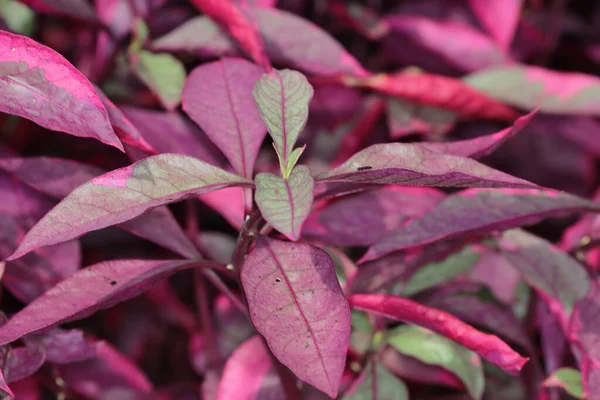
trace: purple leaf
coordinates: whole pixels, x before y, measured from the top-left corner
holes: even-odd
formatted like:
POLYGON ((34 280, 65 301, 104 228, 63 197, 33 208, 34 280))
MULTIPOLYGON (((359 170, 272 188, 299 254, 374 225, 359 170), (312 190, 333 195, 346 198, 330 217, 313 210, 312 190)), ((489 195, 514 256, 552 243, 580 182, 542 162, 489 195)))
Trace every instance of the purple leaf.
POLYGON ((414 43, 434 54, 439 56, 443 61, 448 62, 461 71, 468 72, 479 70, 487 67, 500 65, 511 62, 509 56, 492 40, 475 28, 467 24, 453 21, 437 21, 426 17, 405 15, 392 15, 387 17, 386 21, 392 32, 406 37, 414 43), (450 36, 453 41, 447 41, 450 36))
POLYGON ((198 265, 188 261, 174 260, 117 260, 104 262, 82 269, 59 283, 16 314, 0 327, 0 344, 9 343, 29 334, 38 332, 52 328, 64 322, 85 318, 98 310, 111 307, 116 304, 138 295, 149 288, 156 282, 165 278, 178 271, 198 265))
POLYGON ((404 325, 390 330, 386 336, 386 341, 402 354, 415 358, 429 365, 438 366, 448 370, 461 379, 472 398, 480 400, 484 390, 485 380, 481 360, 477 355, 445 337, 419 327, 410 325, 404 325))
POLYGON ((12 348, 8 357, 7 364, 4 369, 7 382, 15 382, 28 377, 36 373, 43 365, 46 359, 46 350, 42 344, 31 341, 24 347, 12 348))
POLYGON ((115 147, 123 151, 123 146, 112 129, 107 112, 91 83, 59 53, 26 37, 2 31, 0 31, 0 52, 2 56, 0 63, 0 90, 3 100, 0 111, 20 116, 31 120, 45 128, 69 133, 77 136, 94 138, 104 143, 115 147))
POLYGON ((451 315, 439 310, 425 306, 404 298, 388 295, 366 294, 358 294, 349 296, 348 300, 353 308, 413 324, 432 330, 453 340, 478 354, 483 358, 496 365, 511 374, 518 374, 528 359, 522 357, 496 336, 490 335, 477 330, 451 315))
POLYGON ((32 228, 10 259, 16 258, 38 247, 57 243, 78 237, 87 232, 128 221, 152 208, 230 186, 251 186, 251 182, 247 180, 191 157, 172 154, 164 154, 147 158, 129 166, 104 174, 77 188, 32 228))
POLYGON ((437 137, 444 135, 450 131, 454 126, 457 118, 456 114, 438 107, 431 107, 425 106, 397 98, 389 98, 387 104, 387 119, 388 125, 392 139, 398 139, 414 133, 422 133, 437 137))
POLYGON ((600 205, 570 194, 546 190, 513 189, 500 191, 469 189, 451 196, 438 204, 436 208, 419 218, 414 219, 411 223, 396 230, 387 235, 369 249, 362 260, 372 260, 393 252, 427 244, 440 240, 454 239, 479 234, 486 234, 495 230, 504 230, 520 226, 534 224, 545 218, 586 211, 600 211, 600 205), (488 210, 495 210, 491 214, 488 210))
POLYGON ((369 184, 400 184, 408 186, 470 187, 536 187, 536 185, 493 169, 468 158, 431 152, 418 144, 395 143, 373 145, 357 153, 343 164, 325 173, 315 176, 317 183, 330 183, 337 182, 369 184))
POLYGON ((523 0, 508 0, 501 2, 486 0, 469 0, 469 4, 481 24, 487 31, 505 51, 509 50, 518 24, 521 8, 523 4, 523 0))
POLYGON ((569 317, 576 302, 584 296, 590 284, 586 269, 574 259, 545 240, 521 230, 515 229, 504 233, 500 242, 502 254, 515 268, 521 272, 526 282, 536 290, 539 295, 547 304, 549 309, 557 318, 562 327, 566 329, 569 317))
POLYGON ((46 347, 46 360, 53 363, 62 364, 66 364, 86 360, 95 356, 97 352, 97 348, 100 342, 94 342, 86 340, 82 331, 77 329, 65 330, 58 328, 44 334, 40 337, 40 341, 46 347))
POLYGON ((253 95, 261 115, 274 142, 274 145, 283 166, 282 171, 291 171, 294 164, 290 165, 290 160, 297 138, 304 128, 308 118, 309 104, 314 94, 314 90, 304 75, 296 71, 290 70, 274 70, 268 74, 263 74, 254 86, 253 95))
POLYGON ((93 9, 87 1, 83 0, 19 0, 23 3, 35 10, 35 11, 51 15, 64 16, 72 17, 86 21, 97 22, 97 19, 93 9))
POLYGON ((232 399, 247 400, 251 400, 260 399, 259 394, 268 374, 272 367, 272 362, 268 350, 266 349, 260 336, 253 336, 238 347, 229 358, 224 368, 222 377, 219 386, 216 400, 228 400, 232 399))
POLYGON ((302 226, 310 211, 313 200, 313 190, 314 182, 307 167, 300 164, 293 169, 288 179, 284 179, 278 176, 268 173, 260 173, 255 177, 256 190, 255 199, 257 205, 266 221, 276 229, 291 240, 295 241, 299 239, 302 226))
POLYGON ((243 224, 245 215, 244 210, 245 203, 244 200, 244 190, 238 187, 230 187, 198 196, 198 199, 205 203, 219 213, 235 228, 239 230, 243 224))
POLYGON ((181 101, 181 97, 186 78, 186 73, 185 68, 181 61, 169 54, 165 53, 159 53, 157 54, 142 50, 138 52, 130 55, 131 65, 133 70, 141 81, 156 95, 167 110, 172 111, 178 106, 181 101))
POLYGON ((443 192, 430 188, 420 188, 389 186, 362 193, 344 197, 335 201, 321 209, 310 214, 303 227, 302 234, 311 237, 315 237, 321 240, 340 246, 361 246, 373 244, 386 234, 402 226, 413 218, 420 216, 431 209, 445 197, 443 192))
POLYGON ((227 157, 237 173, 244 177, 251 178, 256 158, 266 133, 266 129, 252 95, 255 83, 265 70, 243 59, 226 58, 215 62, 201 65, 192 71, 187 80, 183 92, 183 109, 206 133, 209 137, 227 157))
POLYGON ((4 377, 4 375, 2 371, 0 369, 0 389, 9 395, 14 398, 15 396, 14 392, 11 389, 8 385, 4 377))
POLYGON ((599 334, 600 296, 600 281, 596 280, 591 283, 591 285, 584 298, 577 302, 573 311, 569 327, 568 335, 569 339, 583 356, 582 377, 583 375, 583 385, 585 392, 590 400, 597 398, 597 394, 600 393, 600 348, 598 344, 600 340, 599 334))
POLYGON ((496 99, 508 104, 531 110, 538 107, 544 112, 559 114, 578 114, 596 116, 600 116, 600 79, 594 76, 578 73, 559 72, 534 66, 514 66, 489 69, 468 76, 464 81, 478 90, 496 99), (496 83, 503 82, 502 86, 496 83))
POLYGON ((476 158, 480 158, 493 152, 507 140, 519 133, 530 121, 537 111, 534 111, 516 120, 514 124, 510 127, 493 134, 479 137, 474 139, 458 141, 446 143, 438 143, 434 142, 430 143, 422 142, 421 145, 430 151, 442 154, 447 154, 466 157, 476 158))
POLYGON ((280 361, 292 370, 296 376, 331 396, 336 397, 344 367, 351 326, 350 311, 339 284, 331 258, 322 250, 306 244, 279 241, 260 236, 257 240, 257 246, 245 259, 241 274, 242 284, 248 300, 252 321, 259 332, 265 337, 272 352, 280 361))
POLYGON ((358 385, 350 389, 348 394, 343 398, 349 400, 365 400, 369 399, 394 400, 408 400, 409 396, 408 389, 404 383, 389 372, 384 366, 377 362, 375 357, 371 357, 364 369, 358 381, 358 385))

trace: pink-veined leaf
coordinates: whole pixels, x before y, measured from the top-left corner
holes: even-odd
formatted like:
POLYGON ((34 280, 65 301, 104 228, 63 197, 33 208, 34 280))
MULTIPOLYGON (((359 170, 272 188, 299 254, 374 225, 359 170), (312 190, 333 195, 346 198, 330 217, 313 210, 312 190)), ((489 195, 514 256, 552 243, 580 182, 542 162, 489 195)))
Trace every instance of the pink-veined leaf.
POLYGON ((64 322, 85 318, 98 310, 108 308, 118 303, 138 295, 151 287, 157 282, 178 271, 198 265, 189 261, 175 260, 118 260, 102 262, 82 269, 59 283, 10 318, 6 324, 0 326, 0 344, 10 343, 26 335, 50 329, 64 322))
POLYGON ((380 184, 400 184, 409 186, 468 187, 536 187, 536 185, 488 167, 469 158, 432 152, 417 143, 391 143, 373 145, 357 153, 341 165, 327 172, 315 176, 316 184, 341 182, 367 185, 380 184))
POLYGON ((402 325, 387 332, 386 341, 402 354, 415 358, 426 364, 444 368, 460 378, 471 397, 477 400, 481 400, 485 384, 483 369, 481 359, 477 355, 449 339, 417 326, 411 325, 402 325))
POLYGON ((206 133, 209 137, 227 157, 237 173, 251 179, 255 161, 266 133, 266 128, 252 95, 255 83, 265 70, 243 59, 225 58, 218 61, 202 65, 196 68, 190 73, 183 90, 183 109, 206 133))
POLYGON ((228 400, 232 399, 247 400, 256 400, 260 399, 260 392, 272 367, 272 361, 267 349, 266 349, 260 336, 253 336, 238 347, 229 358, 226 363, 223 372, 219 385, 216 400, 228 400))
POLYGON ((586 211, 600 211, 600 205, 570 194, 547 190, 515 189, 499 191, 474 189, 469 189, 448 197, 435 208, 421 217, 414 219, 411 223, 392 232, 373 245, 363 257, 363 261, 372 260, 393 252, 427 244, 440 240, 454 239, 471 235, 486 234, 495 230, 504 230, 520 226, 534 224, 545 218, 586 211), (494 209, 494 214, 488 211, 494 209))
POLYGON ((580 353, 582 357, 582 377, 584 391, 589 400, 596 399, 599 392, 600 394, 600 348, 598 344, 600 340, 600 329, 598 315, 600 315, 600 283, 597 279, 591 282, 589 289, 583 298, 576 303, 570 322, 568 330, 568 338, 580 353))
POLYGON ((300 164, 293 169, 288 179, 284 179, 271 173, 259 173, 255 179, 256 190, 255 197, 256 203, 266 221, 291 240, 295 241, 299 239, 303 223, 309 214, 313 200, 313 190, 314 182, 307 167, 300 164))
POLYGON ((18 0, 30 7, 35 11, 51 15, 64 16, 75 18, 90 22, 98 22, 98 20, 93 9, 86 0, 18 0))
POLYGON ((378 361, 376 357, 371 357, 365 366, 361 375, 355 384, 343 398, 349 400, 409 400, 409 395, 408 390, 405 384, 391 373, 378 361))
POLYGON ((453 112, 464 118, 472 118, 507 121, 512 121, 518 117, 517 111, 495 99, 484 91, 478 91, 468 84, 456 78, 420 72, 407 72, 396 74, 388 74, 382 73, 365 77, 356 77, 348 76, 337 79, 351 87, 359 87, 371 89, 379 93, 424 105, 436 107, 453 112))
POLYGON ((587 270, 570 256, 543 239, 519 229, 514 229, 504 233, 500 241, 501 252, 511 265, 521 272, 525 281, 534 288, 540 297, 547 305, 552 314, 556 317, 562 327, 566 330, 570 315, 576 302, 584 296, 590 284, 587 270))
POLYGON ((394 14, 386 17, 387 26, 393 33, 407 37, 410 41, 436 55, 460 70, 466 72, 476 71, 487 67, 500 65, 510 62, 510 57, 491 39, 474 27, 467 24, 455 21, 438 21, 422 16, 394 14), (452 42, 446 39, 452 37, 452 42))
POLYGON ((390 133, 392 139, 398 139, 411 134, 417 133, 437 137, 443 136, 451 130, 454 126, 457 118, 456 114, 438 107, 430 107, 397 98, 389 98, 387 102, 387 120, 390 133))
POLYGON ((474 139, 443 143, 434 142, 428 143, 422 142, 421 145, 431 151, 446 154, 475 158, 480 158, 493 152, 507 140, 514 136, 527 126, 537 112, 536 110, 516 120, 512 126, 490 135, 481 136, 474 139))
POLYGON ((489 0, 469 0, 470 6, 480 23, 486 30, 496 41, 500 45, 503 50, 508 51, 516 31, 523 2, 523 0, 508 0, 500 2, 489 0))
POLYGON ((344 368, 351 326, 350 310, 340 287, 331 258, 322 250, 306 244, 284 242, 260 236, 257 240, 257 247, 246 257, 241 273, 242 284, 249 303, 251 317, 256 328, 265 338, 273 354, 297 376, 332 397, 336 397, 344 368))
POLYGON ((130 166, 104 174, 77 188, 51 211, 31 229, 11 258, 17 258, 38 247, 57 243, 78 237, 87 232, 128 221, 154 207, 178 201, 211 191, 232 186, 252 187, 252 182, 191 157, 172 154, 163 154, 144 159, 130 166))
POLYGON ((496 336, 487 334, 479 331, 455 317, 442 311, 422 305, 408 299, 390 295, 366 294, 356 294, 348 297, 349 302, 353 308, 413 324, 432 330, 455 341, 511 374, 518 374, 528 359, 522 357, 496 336))
POLYGON ((595 116, 600 116, 600 79, 596 76, 579 73, 559 72, 535 66, 508 66, 488 69, 465 77, 465 83, 485 94, 495 99, 511 105, 531 110, 539 107, 541 111, 556 114, 577 114, 595 116), (503 82, 502 86, 496 83, 503 82))
POLYGON ((58 364, 65 364, 82 361, 94 357, 97 352, 97 347, 100 342, 87 340, 82 331, 77 329, 67 330, 56 328, 40 336, 39 340, 46 347, 46 360, 58 364))
MULTIPOLYGON (((343 48, 329 33, 306 19, 292 13, 277 9, 254 8, 252 13, 258 23, 258 29, 264 41, 265 49, 271 60, 311 74, 325 76, 335 76, 341 74, 348 74, 352 76, 365 76, 369 74, 350 53, 343 48)), ((239 54, 225 33, 219 30, 211 20, 205 17, 198 17, 188 21, 154 43, 154 49, 169 51, 186 50, 212 57, 239 54)))
POLYGON ((309 111, 309 104, 314 94, 314 90, 304 75, 299 72, 291 70, 273 70, 268 74, 263 74, 254 86, 253 95, 261 115, 274 142, 276 150, 284 167, 290 169, 294 166, 289 164, 291 155, 294 150, 294 146, 298 137, 306 125, 309 111))
POLYGON ((413 218, 420 216, 431 209, 445 197, 444 192, 431 188, 389 186, 341 198, 310 214, 303 227, 302 234, 307 236, 312 237, 340 246, 367 246, 376 242, 386 234, 398 228, 413 218))
POLYGON ((190 0, 191 3, 204 13, 216 21, 224 25, 229 33, 252 58, 257 64, 268 70, 271 69, 270 61, 265 53, 263 39, 259 33, 258 27, 251 8, 246 5, 238 6, 231 0, 190 0))
POLYGON ((26 37, 3 31, 0 31, 0 52, 3 56, 0 60, 0 89, 3 99, 0 111, 20 116, 31 120, 45 128, 65 132, 77 136, 94 138, 104 143, 115 147, 123 151, 123 146, 112 129, 107 112, 91 83, 59 53, 26 37))

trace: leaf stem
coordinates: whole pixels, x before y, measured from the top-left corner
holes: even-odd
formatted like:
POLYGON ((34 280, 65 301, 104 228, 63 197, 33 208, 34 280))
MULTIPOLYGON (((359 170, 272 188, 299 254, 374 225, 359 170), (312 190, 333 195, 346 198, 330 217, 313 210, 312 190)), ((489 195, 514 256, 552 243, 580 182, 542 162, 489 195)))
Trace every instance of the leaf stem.
POLYGON ((207 350, 210 368, 216 368, 219 366, 221 359, 218 349, 217 343, 208 296, 207 291, 207 287, 204 276, 201 273, 202 270, 196 269, 194 273, 196 301, 200 319, 201 327, 207 342, 207 350))

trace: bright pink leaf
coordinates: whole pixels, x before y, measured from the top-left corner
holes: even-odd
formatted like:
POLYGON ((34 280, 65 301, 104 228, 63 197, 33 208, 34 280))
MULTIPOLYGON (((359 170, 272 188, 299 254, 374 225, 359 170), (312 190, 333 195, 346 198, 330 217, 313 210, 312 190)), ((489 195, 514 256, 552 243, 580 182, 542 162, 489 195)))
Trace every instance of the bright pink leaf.
POLYGON ((259 394, 269 371, 272 367, 272 362, 269 354, 263 343, 262 338, 258 336, 253 336, 237 348, 230 357, 225 365, 218 390, 217 400, 228 400, 232 399, 247 400, 254 400, 259 399, 259 394))
POLYGON ((19 0, 23 3, 30 7, 34 10, 43 13, 51 15, 64 16, 72 17, 86 21, 97 22, 97 19, 93 9, 87 1, 83 0, 19 0))
POLYGON ((223 189, 197 196, 199 200, 205 203, 219 213, 235 228, 239 230, 243 224, 245 216, 244 210, 245 206, 244 195, 244 190, 238 187, 232 187, 223 189))
POLYGON ((487 31, 498 43, 504 51, 508 51, 516 31, 523 2, 523 0, 506 0, 502 2, 486 0, 469 0, 469 4, 481 24, 487 31))
POLYGON ((230 173, 191 157, 172 154, 164 154, 147 158, 129 166, 104 174, 77 188, 33 227, 10 259, 16 258, 38 247, 57 243, 78 237, 87 232, 128 221, 152 208, 196 196, 203 193, 231 186, 252 186, 251 182, 246 179, 230 173))
POLYGON ((165 278, 178 271, 194 266, 192 262, 177 260, 119 260, 103 262, 82 269, 59 283, 9 319, 7 323, 0 327, 0 344, 9 343, 29 334, 52 328, 64 322, 85 318, 98 310, 108 308, 118 303, 138 295, 151 287, 156 282, 165 278))
POLYGON ((445 197, 442 192, 431 188, 420 188, 389 186, 362 193, 344 197, 334 201, 323 208, 310 214, 303 227, 302 233, 309 237, 313 237, 340 246, 363 246, 373 244, 386 234, 400 227, 413 218, 420 216, 431 209, 445 197))
POLYGON ((272 69, 270 63, 265 53, 263 39, 260 35, 253 16, 249 7, 240 7, 231 0, 189 0, 194 5, 201 11, 216 21, 224 25, 227 29, 229 33, 252 58, 257 64, 268 70, 272 69))
POLYGON ((410 300, 396 296, 371 294, 357 294, 349 296, 348 300, 353 308, 413 324, 435 331, 453 340, 478 354, 485 359, 511 374, 518 374, 528 359, 522 357, 496 336, 490 335, 477 330, 451 315, 439 310, 425 306, 410 300))
POLYGON ((76 136, 95 138, 104 143, 123 150, 123 146, 112 129, 107 112, 91 83, 59 53, 26 37, 2 31, 0 31, 0 52, 3 56, 0 60, 0 89, 3 99, 0 111, 20 116, 29 119, 46 128, 69 133, 76 136))
POLYGON ((559 114, 577 114, 595 116, 600 116, 600 79, 596 76, 578 73, 559 72, 535 66, 514 66, 488 69, 468 76, 464 79, 467 84, 490 97, 511 105, 531 110, 539 107, 544 112, 559 114), (498 81, 504 84, 498 85, 498 81))
POLYGON ((252 320, 258 331, 265 337, 270 348, 276 357, 301 379, 311 384, 332 397, 336 397, 344 367, 350 332, 350 311, 339 284, 331 258, 322 250, 306 244, 284 242, 260 236, 257 240, 257 246, 245 259, 241 274, 242 284, 248 300, 252 320))
POLYGON ((295 241, 299 239, 302 226, 310 211, 313 200, 313 190, 314 182, 307 167, 300 164, 293 169, 288 179, 284 179, 278 176, 268 173, 261 173, 256 176, 255 181, 256 189, 255 198, 257 205, 266 221, 291 240, 295 241))
POLYGON ((393 252, 427 244, 440 240, 454 239, 479 234, 486 234, 495 230, 503 230, 536 223, 545 218, 586 211, 600 211, 600 205, 570 194, 546 190, 517 189, 500 191, 469 189, 449 197, 438 204, 436 208, 384 237, 369 249, 362 261, 372 260, 393 252), (489 213, 490 208, 495 213, 489 213))
POLYGON ((201 65, 190 73, 183 91, 183 109, 206 133, 209 137, 227 157, 237 173, 251 179, 255 161, 266 133, 266 129, 252 95, 255 83, 265 70, 243 59, 225 58, 215 62, 201 65))

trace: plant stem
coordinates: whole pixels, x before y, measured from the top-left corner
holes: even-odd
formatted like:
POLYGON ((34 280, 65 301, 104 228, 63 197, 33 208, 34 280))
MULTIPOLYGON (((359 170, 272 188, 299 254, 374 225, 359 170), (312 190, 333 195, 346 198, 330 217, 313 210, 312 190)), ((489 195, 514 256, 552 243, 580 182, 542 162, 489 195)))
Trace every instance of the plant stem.
POLYGON ((207 344, 207 350, 209 361, 209 368, 217 368, 221 362, 214 329, 211 310, 207 293, 207 287, 204 276, 201 273, 202 270, 196 269, 194 271, 196 300, 202 328, 207 344))

